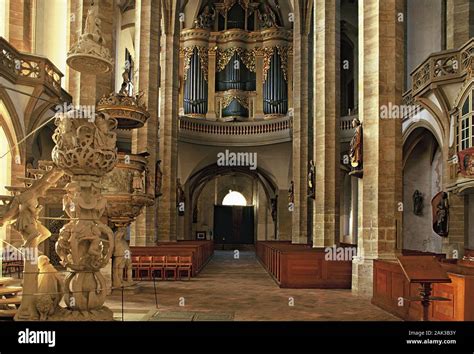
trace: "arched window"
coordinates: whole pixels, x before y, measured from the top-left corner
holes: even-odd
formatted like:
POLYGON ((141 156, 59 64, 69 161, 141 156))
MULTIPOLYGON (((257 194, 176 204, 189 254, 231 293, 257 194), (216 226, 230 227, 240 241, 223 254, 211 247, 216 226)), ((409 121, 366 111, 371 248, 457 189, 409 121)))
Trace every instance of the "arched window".
POLYGON ((462 151, 463 150, 470 148, 474 146, 474 122, 473 115, 474 117, 474 112, 473 91, 471 91, 461 106, 459 123, 458 132, 458 150, 462 151))
POLYGON ((222 205, 227 206, 246 206, 247 202, 244 196, 240 193, 236 191, 231 191, 230 189, 229 193, 223 198, 222 205))

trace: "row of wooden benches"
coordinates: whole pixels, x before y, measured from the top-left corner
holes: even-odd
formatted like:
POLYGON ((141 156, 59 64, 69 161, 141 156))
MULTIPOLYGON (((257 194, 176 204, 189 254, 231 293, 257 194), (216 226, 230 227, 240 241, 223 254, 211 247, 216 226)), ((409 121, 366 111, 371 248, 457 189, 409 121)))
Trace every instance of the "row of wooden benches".
POLYGON ((132 256, 132 275, 134 279, 142 280, 146 279, 150 280, 156 277, 158 272, 161 280, 169 279, 168 276, 171 272, 173 275, 173 279, 176 280, 181 279, 181 274, 186 272, 188 280, 190 279, 193 270, 192 257, 190 256, 132 256))

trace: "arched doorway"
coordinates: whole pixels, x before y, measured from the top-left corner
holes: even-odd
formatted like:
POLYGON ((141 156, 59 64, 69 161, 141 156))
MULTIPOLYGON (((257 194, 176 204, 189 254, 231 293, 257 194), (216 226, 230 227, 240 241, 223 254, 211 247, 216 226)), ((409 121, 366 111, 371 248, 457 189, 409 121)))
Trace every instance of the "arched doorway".
POLYGON ((254 244, 254 205, 248 205, 246 199, 242 193, 235 191, 229 190, 229 193, 227 193, 220 204, 214 205, 214 243, 223 245, 228 244, 234 245, 237 244, 254 244))
POLYGON ((275 184, 265 172, 259 169, 253 171, 248 169, 237 167, 225 167, 214 165, 210 165, 197 171, 188 178, 185 190, 189 193, 190 215, 186 226, 188 238, 196 238, 204 234, 208 240, 213 240, 216 244, 227 245, 246 245, 253 244, 257 241, 270 240, 275 240, 277 232, 277 189, 275 184))
POLYGON ((431 200, 442 188, 443 172, 442 153, 436 138, 428 129, 420 127, 412 131, 404 143, 403 194, 403 249, 426 252, 442 253, 442 238, 437 235, 432 229, 431 200), (415 193, 420 193, 423 199, 421 212, 414 210, 414 199, 415 193))

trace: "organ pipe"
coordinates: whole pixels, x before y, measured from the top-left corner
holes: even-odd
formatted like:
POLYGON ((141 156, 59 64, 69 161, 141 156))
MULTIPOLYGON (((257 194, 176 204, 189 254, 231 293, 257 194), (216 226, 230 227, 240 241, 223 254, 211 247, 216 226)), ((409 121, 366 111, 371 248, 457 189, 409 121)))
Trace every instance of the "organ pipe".
POLYGON ((195 48, 192 55, 186 81, 185 80, 184 95, 184 110, 185 114, 206 114, 208 106, 208 85, 203 73, 197 48, 195 48))

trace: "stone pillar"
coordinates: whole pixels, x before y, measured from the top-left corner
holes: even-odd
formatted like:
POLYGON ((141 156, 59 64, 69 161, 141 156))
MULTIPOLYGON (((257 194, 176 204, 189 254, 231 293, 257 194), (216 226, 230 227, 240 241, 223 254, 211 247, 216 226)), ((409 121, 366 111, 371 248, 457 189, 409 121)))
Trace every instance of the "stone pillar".
MULTIPOLYGON (((9 0, 8 28, 8 41, 18 50, 24 52, 32 52, 33 48, 34 48, 33 39, 34 11, 33 0, 9 0)), ((3 1, 1 5, 5 6, 3 1)))
MULTIPOLYGON (((72 96, 74 105, 95 105, 98 99, 113 92, 115 88, 114 77, 115 79, 114 69, 110 72, 104 74, 94 75, 79 72, 68 67, 66 75, 68 76, 68 86, 67 90, 72 96)), ((104 47, 108 49, 111 54, 115 53, 115 21, 114 0, 103 0, 97 2, 99 17, 101 21, 101 32, 106 42, 104 47)), ((79 37, 82 33, 86 16, 91 2, 79 0, 71 0, 68 7, 69 11, 69 28, 70 36, 68 36, 68 49, 75 43, 77 43, 79 37)))
MULTIPOLYGON (((138 84, 138 89, 144 93, 143 98, 146 104, 150 117, 142 128, 133 130, 132 135, 132 152, 137 153, 148 152, 149 172, 151 176, 150 180, 155 182, 155 174, 156 162, 158 159, 158 109, 159 105, 158 98, 159 87, 157 85, 159 77, 159 50, 160 28, 156 24, 160 22, 161 12, 158 0, 142 0, 136 10, 140 14, 139 21, 139 29, 140 27, 137 49, 138 65, 139 69, 138 84)), ((138 217, 131 229, 131 236, 134 241, 134 246, 151 246, 156 243, 157 235, 157 217, 156 213, 157 209, 156 204, 149 207, 144 207, 143 211, 138 217)))
POLYGON ((353 262, 353 292, 362 296, 372 296, 373 286, 373 259, 395 259, 397 233, 401 226, 401 211, 399 207, 402 200, 402 154, 401 119, 380 119, 381 106, 398 105, 402 103, 404 55, 404 23, 399 21, 399 14, 404 12, 404 0, 366 0, 359 2, 359 89, 359 117, 363 126, 363 159, 364 173, 360 191, 361 203, 361 223, 359 227, 358 255, 353 262))
POLYGON ((215 96, 215 87, 216 65, 216 50, 213 48, 209 48, 208 53, 208 111, 205 118, 212 120, 216 120, 217 116, 216 117, 215 96))
POLYGON ((262 50, 257 50, 255 55, 256 65, 256 93, 255 112, 254 119, 264 119, 263 102, 263 78, 264 54, 262 50))
MULTIPOLYGON (((162 38, 161 62, 160 113, 159 146, 159 152, 163 168, 162 191, 163 194, 159 200, 158 209, 158 241, 176 241, 177 219, 176 192, 178 160, 177 162, 178 150, 177 138, 178 132, 177 126, 178 106, 178 96, 179 90, 178 83, 179 53, 179 9, 176 1, 166 0, 162 0, 164 31, 162 38)), ((187 181, 181 181, 183 185, 187 181)), ((189 207, 186 202, 185 208, 189 207)))
POLYGON ((313 247, 319 247, 332 246, 339 242, 340 225, 339 221, 340 215, 340 147, 339 130, 340 108, 340 48, 339 17, 340 6, 339 1, 316 0, 314 8, 314 22, 315 64, 313 68, 314 84, 314 127, 313 131, 314 151, 314 159, 316 167, 315 202, 313 213, 313 247))
POLYGON ((309 47, 309 30, 310 32, 308 17, 311 17, 311 9, 309 9, 300 2, 295 2, 295 18, 293 38, 293 106, 294 110, 293 119, 292 160, 293 164, 292 177, 294 184, 294 195, 295 205, 292 214, 292 243, 301 244, 307 244, 308 224, 307 226, 308 216, 307 178, 308 168, 308 117, 309 109, 308 104, 309 72, 309 57, 308 53, 309 47))
POLYGON ((451 49, 458 48, 472 37, 474 36, 474 2, 470 0, 447 0, 446 5, 446 45, 447 49, 451 49))

